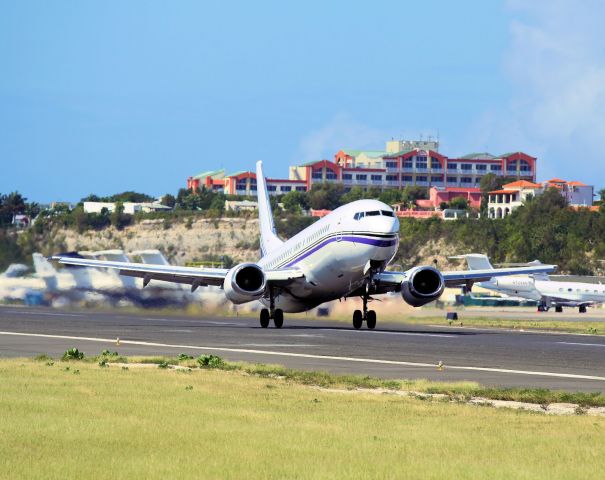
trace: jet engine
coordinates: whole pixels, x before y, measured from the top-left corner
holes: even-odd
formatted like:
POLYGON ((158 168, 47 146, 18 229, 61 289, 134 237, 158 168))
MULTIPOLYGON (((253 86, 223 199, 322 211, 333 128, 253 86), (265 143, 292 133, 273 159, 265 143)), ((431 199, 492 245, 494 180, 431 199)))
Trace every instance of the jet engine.
POLYGON ((235 304, 240 304, 256 300, 261 298, 265 292, 266 288, 266 280, 264 272, 258 265, 251 263, 243 263, 234 267, 227 273, 223 285, 225 295, 229 300, 235 304))
POLYGON ((445 285, 442 274, 435 268, 428 266, 413 267, 405 273, 406 279, 401 285, 401 294, 404 300, 409 304, 415 307, 419 307, 439 298, 443 292, 445 285))

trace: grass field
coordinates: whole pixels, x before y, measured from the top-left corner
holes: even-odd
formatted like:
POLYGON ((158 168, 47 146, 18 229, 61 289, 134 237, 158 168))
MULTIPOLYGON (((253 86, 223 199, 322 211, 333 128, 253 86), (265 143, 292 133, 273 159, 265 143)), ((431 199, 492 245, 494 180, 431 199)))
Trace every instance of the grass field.
POLYGON ((292 382, 229 371, 207 369, 188 372, 157 368, 100 368, 97 363, 73 362, 36 362, 32 360, 0 360, 0 477, 5 478, 454 478, 601 478, 605 465, 605 419, 585 416, 554 416, 390 396, 325 392, 292 382))
MULTIPOLYGON (((462 313, 458 322, 453 322, 452 326, 459 326, 462 321, 463 326, 472 327, 483 327, 513 329, 536 330, 545 330, 559 332, 601 335, 605 335, 605 322, 591 321, 539 320, 533 320, 502 318, 498 318, 496 313, 493 317, 480 317, 466 316, 462 313)), ((427 325, 427 324, 447 326, 448 322, 444 320, 444 316, 436 317, 426 316, 424 317, 409 317, 404 320, 408 323, 427 325)))

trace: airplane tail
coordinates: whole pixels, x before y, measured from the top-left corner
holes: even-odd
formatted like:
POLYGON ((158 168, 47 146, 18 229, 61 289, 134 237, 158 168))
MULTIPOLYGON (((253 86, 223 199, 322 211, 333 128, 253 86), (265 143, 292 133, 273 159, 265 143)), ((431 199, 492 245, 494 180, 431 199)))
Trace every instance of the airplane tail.
POLYGON ((57 272, 53 265, 40 253, 33 253, 32 255, 35 273, 40 277, 54 276, 57 272))
POLYGON ((278 247, 284 242, 277 236, 273 220, 273 217, 268 192, 262 166, 262 161, 257 161, 256 166, 257 194, 259 217, 261 256, 265 256, 269 252, 278 247))
POLYGON ((489 260, 488 256, 481 254, 467 254, 463 255, 455 256, 448 257, 454 259, 465 259, 470 270, 489 270, 493 269, 493 267, 489 260))

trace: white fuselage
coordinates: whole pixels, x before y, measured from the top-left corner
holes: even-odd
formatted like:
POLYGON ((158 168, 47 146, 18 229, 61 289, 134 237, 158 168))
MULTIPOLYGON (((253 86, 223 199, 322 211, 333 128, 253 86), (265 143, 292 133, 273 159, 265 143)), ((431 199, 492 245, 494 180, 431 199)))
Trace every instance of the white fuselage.
MULTIPOLYGON (((276 307, 288 312, 298 312, 307 310, 324 302, 340 298, 362 286, 371 267, 382 269, 391 261, 397 250, 399 239, 399 223, 391 207, 377 200, 359 200, 338 208, 284 243, 258 261, 258 265, 265 269, 296 267, 301 269, 305 276, 304 281, 296 281, 284 289, 275 300, 276 307)), ((268 299, 262 299, 263 304, 268 305, 268 299)))
POLYGON ((479 282, 478 286, 510 296, 515 296, 538 301, 548 305, 552 304, 566 306, 586 305, 605 302, 605 285, 588 283, 572 282, 565 282, 535 279, 529 276, 518 276, 514 277, 506 277, 494 278, 487 282, 479 282))

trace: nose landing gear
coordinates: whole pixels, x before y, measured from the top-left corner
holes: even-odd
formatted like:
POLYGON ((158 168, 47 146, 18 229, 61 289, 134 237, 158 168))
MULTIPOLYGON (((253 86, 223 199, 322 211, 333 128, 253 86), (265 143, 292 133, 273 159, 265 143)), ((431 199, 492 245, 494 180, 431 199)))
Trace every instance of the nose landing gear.
POLYGON ((263 329, 269 327, 270 319, 273 319, 274 324, 275 328, 281 328, 283 325, 284 317, 283 310, 278 308, 277 310, 275 307, 275 299, 272 287, 269 291, 270 309, 264 308, 260 311, 260 324, 263 329))
POLYGON ((367 304, 370 299, 367 284, 364 294, 362 295, 363 305, 363 312, 360 310, 355 310, 353 314, 353 327, 356 329, 360 329, 365 319, 366 325, 368 329, 373 329, 376 327, 377 317, 375 310, 367 310, 367 304))

